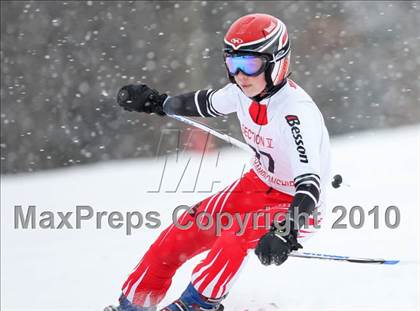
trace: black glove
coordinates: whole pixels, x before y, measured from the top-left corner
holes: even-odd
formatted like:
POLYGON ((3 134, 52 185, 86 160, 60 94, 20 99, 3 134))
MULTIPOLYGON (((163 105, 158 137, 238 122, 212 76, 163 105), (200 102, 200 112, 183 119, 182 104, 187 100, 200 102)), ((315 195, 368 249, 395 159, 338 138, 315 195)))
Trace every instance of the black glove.
POLYGON ((159 94, 156 90, 152 89, 146 85, 142 84, 138 85, 129 85, 122 87, 119 91, 117 96, 117 100, 118 104, 126 110, 131 111, 143 112, 148 113, 155 113, 162 116, 166 114, 163 111, 163 103, 168 96, 165 94, 159 94))
POLYGON ((293 221, 290 220, 290 232, 286 235, 285 220, 284 220, 279 224, 278 228, 273 224, 270 229, 270 231, 261 237, 259 241, 255 250, 255 253, 263 265, 270 265, 273 263, 279 265, 286 261, 291 251, 297 250, 303 246, 297 242, 297 230, 293 226, 293 221))

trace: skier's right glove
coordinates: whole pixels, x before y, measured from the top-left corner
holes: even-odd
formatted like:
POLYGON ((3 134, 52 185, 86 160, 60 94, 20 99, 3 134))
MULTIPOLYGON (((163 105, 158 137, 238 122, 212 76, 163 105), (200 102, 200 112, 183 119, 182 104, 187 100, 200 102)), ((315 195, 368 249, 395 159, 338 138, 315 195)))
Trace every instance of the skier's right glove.
POLYGON ((121 88, 118 93, 117 97, 117 101, 119 105, 128 111, 133 111, 149 113, 155 113, 162 116, 165 115, 163 108, 163 104, 168 95, 164 94, 159 94, 156 90, 152 89, 146 85, 141 84, 139 85, 127 85, 121 88))
POLYGON ((278 226, 272 225, 270 231, 261 237, 259 241, 255 250, 255 253, 263 265, 270 265, 273 263, 279 265, 286 261, 291 251, 297 250, 303 246, 297 241, 297 230, 294 228, 292 219, 289 224, 289 230, 286 230, 285 221, 284 219, 278 226))

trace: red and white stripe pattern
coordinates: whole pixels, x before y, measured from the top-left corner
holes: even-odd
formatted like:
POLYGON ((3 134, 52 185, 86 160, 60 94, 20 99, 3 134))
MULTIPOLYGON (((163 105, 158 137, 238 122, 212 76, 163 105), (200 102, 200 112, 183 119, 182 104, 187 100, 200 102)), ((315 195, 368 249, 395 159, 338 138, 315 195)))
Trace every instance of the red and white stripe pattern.
MULTIPOLYGON (((287 54, 286 58, 283 54, 276 55, 274 61, 275 61, 275 65, 272 71, 271 76, 274 85, 284 80, 289 70, 290 58, 290 54, 288 49, 287 51, 285 51, 287 54), (281 61, 276 61, 276 59, 281 59, 281 61)), ((285 31, 279 37, 279 50, 283 47, 284 47, 288 44, 288 33, 285 26, 284 27, 285 31)))
POLYGON ((234 51, 250 51, 258 53, 265 53, 272 55, 274 66, 270 73, 273 84, 276 85, 285 79, 289 71, 290 57, 290 47, 288 34, 286 26, 281 20, 272 16, 264 14, 252 14, 243 17, 236 21, 231 27, 224 38, 225 46, 234 51))
MULTIPOLYGON (((224 296, 231 287, 233 283, 235 275, 239 274, 244 257, 237 253, 232 256, 233 249, 237 243, 236 238, 231 238, 232 245, 228 242, 229 238, 224 238, 216 241, 207 257, 194 269, 192 276, 192 283, 199 292, 206 297, 213 298, 219 298, 224 296)), ((240 179, 217 195, 212 197, 204 208, 204 212, 206 212, 213 216, 216 213, 223 213, 226 203, 236 188, 240 181, 240 179)))
POLYGON ((285 79, 287 74, 289 71, 290 57, 290 53, 279 62, 275 62, 275 65, 271 74, 271 77, 273 81, 274 86, 275 85, 279 83, 285 79))
POLYGON ((270 25, 265 28, 263 32, 254 32, 254 34, 248 31, 244 31, 236 33, 237 29, 230 29, 224 39, 225 44, 229 46, 234 50, 238 50, 250 48, 256 52, 264 53, 269 47, 276 46, 276 49, 279 50, 286 44, 288 38, 287 34, 287 30, 285 24, 278 19, 273 17, 269 17, 270 25), (259 46, 257 45, 262 44, 259 46))
POLYGON ((202 261, 194 270, 192 277, 192 283, 197 290, 205 297, 210 297, 214 299, 221 298, 227 294, 241 272, 247 260, 248 256, 229 256, 229 260, 223 253, 225 249, 219 249, 215 256, 209 256, 202 261))
POLYGON ((265 44, 258 48, 257 52, 263 52, 279 38, 279 36, 283 29, 285 29, 284 24, 278 20, 277 19, 277 24, 276 24, 274 29, 271 33, 266 36, 263 35, 263 36, 255 40, 250 41, 245 39, 246 38, 242 38, 241 37, 239 41, 230 40, 230 42, 228 37, 225 37, 224 42, 228 45, 229 45, 235 50, 239 50, 240 48, 244 48, 248 46, 253 46, 263 42, 267 42, 265 44))
MULTIPOLYGON (((206 257, 197 265, 192 274, 191 281, 196 290, 207 298, 216 299, 223 297, 229 292, 246 263, 249 253, 256 245, 259 239, 269 229, 263 224, 267 221, 271 224, 277 212, 286 212, 293 197, 287 194, 271 189, 257 177, 256 172, 252 171, 247 173, 240 179, 218 193, 207 198, 200 203, 194 213, 187 211, 179 218, 178 223, 183 225, 193 220, 193 225, 188 229, 181 229, 174 225, 169 226, 152 245, 128 278, 123 287, 123 293, 129 301, 138 306, 146 307, 155 306, 163 299, 171 283, 172 277, 180 266, 187 260, 204 251, 209 251, 206 257), (246 213, 263 213, 263 217, 258 217, 258 226, 254 227, 253 221, 247 223, 242 235, 238 235, 238 223, 230 229, 224 230, 219 237, 213 229, 201 229, 194 220, 198 219, 194 216, 203 211, 216 218, 216 214, 225 212, 232 214, 239 213, 243 218, 246 213)), ((306 235, 305 231, 299 234, 306 235)))

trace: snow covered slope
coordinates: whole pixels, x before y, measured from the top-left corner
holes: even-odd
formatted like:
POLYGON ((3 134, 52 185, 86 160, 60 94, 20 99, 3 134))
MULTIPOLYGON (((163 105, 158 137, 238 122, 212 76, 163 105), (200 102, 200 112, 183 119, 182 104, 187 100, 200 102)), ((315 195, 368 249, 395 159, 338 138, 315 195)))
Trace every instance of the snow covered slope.
MULTIPOLYGON (((116 301, 123 281, 159 232, 170 223, 172 210, 178 205, 190 204, 208 195, 213 183, 215 192, 239 177, 250 156, 233 148, 219 154, 206 155, 202 163, 199 154, 193 157, 182 180, 180 180, 188 158, 184 155, 176 163, 174 156, 169 158, 163 178, 164 159, 136 160, 114 162, 35 174, 1 177, 1 310, 102 310, 103 306, 116 301), (127 235, 126 228, 111 229, 104 216, 101 229, 96 228, 95 218, 83 223, 80 229, 14 229, 14 205, 22 205, 25 212, 28 205, 35 205, 37 217, 42 211, 74 212, 77 205, 90 205, 95 212, 119 211, 123 213, 138 211, 145 214, 149 211, 160 212, 161 229, 150 229, 144 226, 127 235)), ((338 189, 331 188, 329 214, 321 231, 304 245, 305 251, 364 257, 379 257, 402 260, 401 264, 394 266, 367 265, 292 258, 280 267, 265 267, 251 254, 246 268, 225 302, 226 310, 418 310, 419 248, 420 126, 357 134, 333 140, 333 173, 341 173, 345 185, 338 189), (343 205, 348 209, 355 205, 361 206, 366 212, 365 226, 360 229, 331 229, 331 224, 340 216, 331 212, 335 205, 343 205), (384 225, 385 209, 391 205, 398 206, 402 219, 398 228, 390 229, 384 225), (367 214, 375 205, 379 206, 379 229, 374 229, 374 217, 367 214)), ((201 257, 196 257, 180 269, 164 302, 169 302, 178 296, 188 283, 191 270, 201 257)), ((75 215, 70 215, 70 224, 76 226, 75 215)), ((60 220, 56 213, 56 227, 60 220)), ((349 224, 348 215, 343 222, 349 224)))

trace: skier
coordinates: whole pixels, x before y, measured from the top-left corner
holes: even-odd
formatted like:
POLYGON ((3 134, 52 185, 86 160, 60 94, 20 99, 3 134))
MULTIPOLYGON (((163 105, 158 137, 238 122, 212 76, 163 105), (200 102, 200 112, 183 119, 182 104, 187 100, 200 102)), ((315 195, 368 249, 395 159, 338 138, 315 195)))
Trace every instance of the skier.
POLYGON ((205 251, 209 251, 205 258, 195 267, 190 282, 178 300, 163 309, 167 311, 198 310, 224 310, 222 302, 241 270, 245 265, 247 254, 253 249, 263 265, 282 264, 291 252, 302 247, 299 242, 313 232, 318 222, 312 214, 322 212, 329 175, 330 150, 328 133, 321 113, 309 95, 289 78, 290 44, 285 24, 277 18, 266 14, 250 14, 240 18, 231 25, 224 38, 224 59, 230 83, 221 89, 200 90, 172 97, 160 93, 146 85, 126 85, 119 91, 117 100, 120 106, 129 111, 157 114, 163 116, 173 114, 187 116, 216 117, 236 112, 246 143, 256 152, 252 169, 223 190, 199 202, 179 218, 179 224, 195 224, 187 230, 173 224, 163 231, 138 264, 123 285, 118 307, 110 307, 104 310, 133 311, 146 311, 157 310, 157 306, 164 297, 178 268, 187 260, 205 251), (257 224, 249 224, 241 235, 237 234, 237 225, 217 236, 214 229, 202 230, 193 222, 198 212, 210 212, 213 218, 218 213, 256 214, 261 212, 268 216, 270 222, 268 226, 258 218, 257 224), (302 213, 307 216, 311 215, 304 228, 304 217, 296 217, 302 213))

